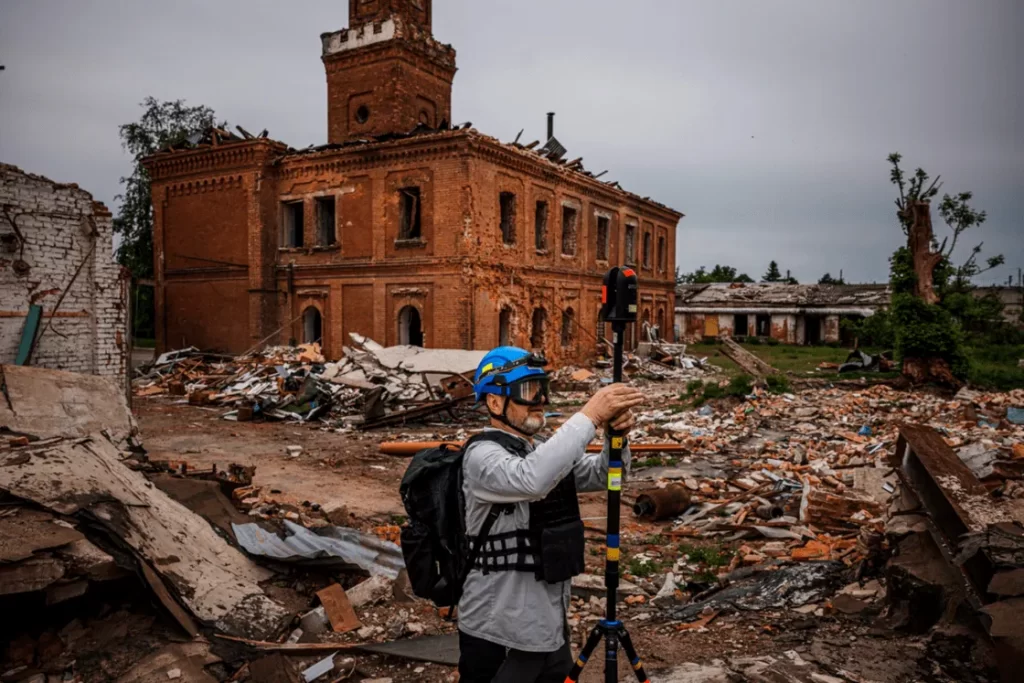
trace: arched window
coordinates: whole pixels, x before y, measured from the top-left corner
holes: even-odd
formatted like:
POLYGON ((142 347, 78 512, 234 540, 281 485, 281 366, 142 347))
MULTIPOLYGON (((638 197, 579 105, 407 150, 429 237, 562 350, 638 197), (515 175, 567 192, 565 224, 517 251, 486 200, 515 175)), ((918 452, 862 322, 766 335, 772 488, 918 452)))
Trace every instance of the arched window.
POLYGON ((511 345, 512 333, 511 335, 512 316, 512 312, 511 308, 505 307, 500 311, 499 318, 499 346, 507 346, 511 345))
POLYGON ((530 343, 532 349, 543 349, 545 344, 545 336, 547 320, 546 310, 543 308, 536 308, 532 314, 530 343))
POLYGON ((415 306, 407 305, 401 309, 398 316, 399 334, 399 344, 422 347, 424 339, 419 311, 415 306))
POLYGON ((651 329, 651 313, 650 309, 644 309, 642 313, 640 329, 641 331, 641 337, 642 341, 650 341, 651 329))
POLYGON ((563 311, 562 317, 561 344, 567 347, 572 345, 574 341, 574 335, 575 315, 572 308, 568 308, 563 311))
POLYGON ((303 322, 303 343, 322 343, 322 317, 320 312, 315 306, 309 306, 304 310, 302 318, 303 322))

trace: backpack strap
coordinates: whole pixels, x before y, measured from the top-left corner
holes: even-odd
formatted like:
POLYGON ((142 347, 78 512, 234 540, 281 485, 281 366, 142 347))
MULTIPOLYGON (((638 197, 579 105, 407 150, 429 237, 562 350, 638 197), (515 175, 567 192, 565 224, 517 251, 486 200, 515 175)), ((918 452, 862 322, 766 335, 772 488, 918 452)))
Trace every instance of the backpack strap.
MULTIPOLYGON (((478 534, 473 538, 467 561, 458 582, 460 588, 457 594, 461 597, 461 589, 475 564, 485 540, 500 515, 511 506, 503 504, 492 504, 478 534)), ((480 432, 469 439, 463 446, 463 453, 473 443, 488 441, 496 443, 520 456, 525 455, 526 451, 523 441, 514 436, 498 430, 480 432)), ((453 598, 453 602, 449 607, 447 619, 451 621, 459 598, 453 598)))

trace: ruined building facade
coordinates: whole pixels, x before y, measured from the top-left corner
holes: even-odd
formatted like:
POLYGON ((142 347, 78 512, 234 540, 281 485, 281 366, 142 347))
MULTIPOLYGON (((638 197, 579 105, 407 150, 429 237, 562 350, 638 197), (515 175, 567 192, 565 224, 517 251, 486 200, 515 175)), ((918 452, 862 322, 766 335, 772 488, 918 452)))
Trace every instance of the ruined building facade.
POLYGON ((127 293, 129 282, 126 273, 114 262, 112 216, 108 209, 75 184, 56 183, 47 178, 25 172, 12 165, 0 164, 0 365, 21 362, 37 366, 105 376, 126 389, 129 351, 127 293))
POLYGON ((321 341, 328 357, 338 357, 353 331, 388 345, 414 344, 437 348, 486 348, 506 343, 542 349, 554 360, 582 360, 595 354, 603 328, 598 319, 601 277, 612 264, 636 264, 642 282, 640 316, 670 336, 674 303, 675 235, 681 214, 595 177, 567 155, 550 130, 547 144, 503 143, 466 125, 451 126, 451 92, 456 52, 431 36, 431 0, 351 0, 349 29, 321 36, 328 95, 328 144, 299 152, 266 137, 213 129, 202 138, 164 151, 146 160, 152 178, 158 346, 163 349, 193 346, 237 353, 266 342, 321 341))

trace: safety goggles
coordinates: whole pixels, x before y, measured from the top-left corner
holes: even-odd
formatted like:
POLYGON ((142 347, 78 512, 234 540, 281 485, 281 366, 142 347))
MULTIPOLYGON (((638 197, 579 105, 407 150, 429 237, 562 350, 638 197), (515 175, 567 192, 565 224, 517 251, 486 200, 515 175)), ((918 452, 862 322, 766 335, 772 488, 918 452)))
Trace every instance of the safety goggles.
POLYGON ((549 402, 549 383, 547 377, 530 377, 511 383, 508 387, 509 391, 508 395, 510 400, 514 403, 527 406, 536 406, 549 402))

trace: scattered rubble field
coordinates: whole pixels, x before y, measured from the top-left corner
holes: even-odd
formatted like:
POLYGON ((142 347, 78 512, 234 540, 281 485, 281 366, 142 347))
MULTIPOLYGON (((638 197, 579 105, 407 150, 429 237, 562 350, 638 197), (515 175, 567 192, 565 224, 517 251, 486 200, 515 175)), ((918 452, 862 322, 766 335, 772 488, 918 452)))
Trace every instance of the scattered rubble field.
MULTIPOLYGON (((29 368, 3 368, 7 401, 0 411, 0 606, 4 611, 0 682, 99 681, 456 681, 456 628, 435 606, 412 595, 397 539, 405 515, 397 490, 409 456, 396 454, 433 442, 463 440, 485 424, 471 403, 428 390, 429 377, 393 368, 372 382, 378 358, 401 354, 362 340, 346 366, 331 368, 315 348, 295 349, 259 359, 216 359, 190 351, 167 360, 158 378, 148 368, 136 382, 131 415, 117 391, 79 375, 29 368), (330 381, 358 370, 370 388, 330 381), (460 408, 406 413, 438 401, 460 408), (247 397, 235 388, 239 382, 265 386, 247 397)), ((1024 394, 906 392, 864 381, 776 394, 758 385, 750 393, 696 402, 687 383, 725 381, 697 359, 671 367, 633 357, 628 373, 650 396, 631 437, 633 469, 623 491, 622 570, 618 609, 654 681, 699 682, 895 683, 1011 680, 1021 660, 1024 593, 1024 394)), ((604 613, 604 496, 586 493, 581 506, 588 539, 586 573, 575 578, 568 620, 575 652, 604 613)), ((566 419, 607 379, 607 367, 559 369, 548 421, 553 428, 566 419)), ((581 680, 603 681, 603 657, 597 655, 581 680)), ((633 670, 622 660, 619 680, 630 680, 633 670)))

